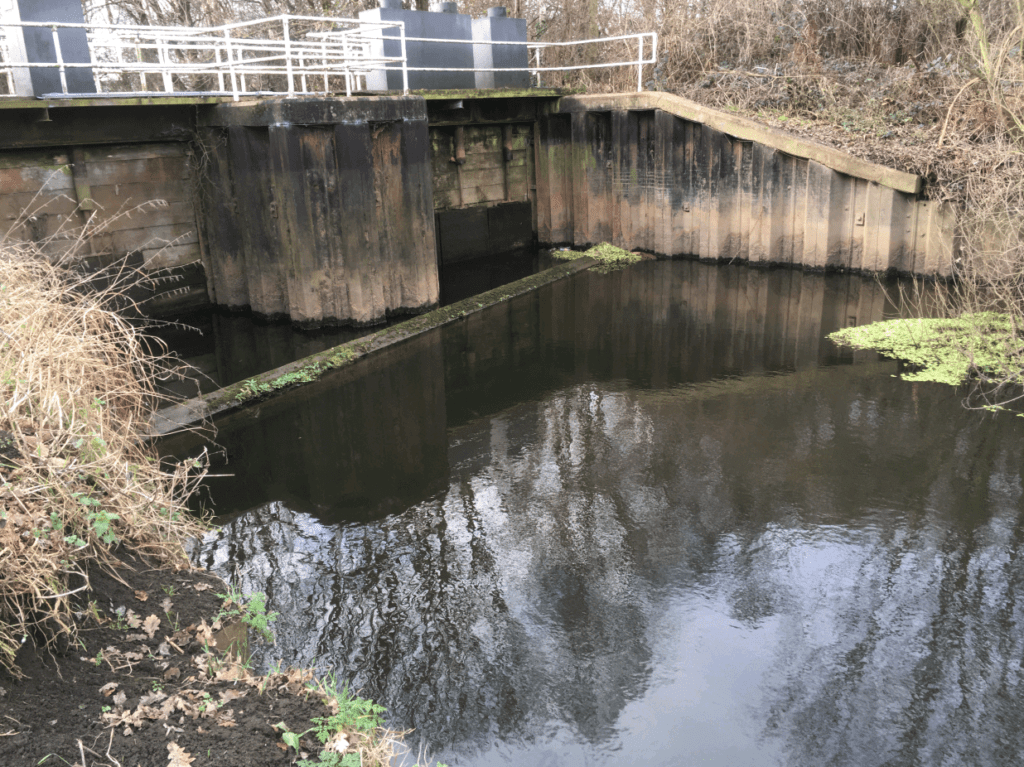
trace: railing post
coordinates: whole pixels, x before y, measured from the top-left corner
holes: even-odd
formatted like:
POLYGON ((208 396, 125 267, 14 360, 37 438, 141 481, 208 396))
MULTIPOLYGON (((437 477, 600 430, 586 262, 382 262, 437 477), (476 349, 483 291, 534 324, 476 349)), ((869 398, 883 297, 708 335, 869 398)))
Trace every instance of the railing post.
MULTIPOLYGON (((407 59, 406 39, 404 22, 401 22, 400 30, 401 46, 402 71, 403 83, 403 90, 406 95, 409 93, 409 85, 407 59)), ((386 82, 386 73, 385 75, 385 84, 386 82)), ((385 69, 386 72, 386 64, 385 69)))
POLYGON ((637 91, 640 92, 643 90, 642 76, 643 72, 643 34, 638 35, 638 72, 637 91))
POLYGON ((229 67, 229 71, 231 79, 232 92, 234 101, 239 101, 239 96, 238 87, 233 53, 231 43, 230 30, 225 28, 224 33, 227 59, 229 67))
POLYGON ((324 75, 323 73, 324 89, 324 94, 329 93, 328 68, 327 49, 327 45, 325 41, 321 46, 322 64, 324 75))
POLYGON ((173 92, 173 86, 170 72, 168 68, 169 64, 166 40, 162 35, 157 37, 158 42, 157 47, 159 64, 161 64, 161 71, 164 89, 165 92, 173 92))
POLYGON ((291 97, 294 93, 293 68, 291 50, 289 16, 284 16, 283 21, 283 27, 284 43, 286 62, 286 69, 288 85, 288 93, 291 97))
MULTIPOLYGON (((136 63, 140 65, 144 63, 141 51, 141 40, 137 34, 134 39, 136 58, 136 63)), ((146 82, 146 75, 145 70, 141 65, 139 69, 140 81, 140 88, 143 92, 148 90, 146 82)))
POLYGON ((217 67, 218 85, 218 90, 223 93, 225 89, 224 82, 224 75, 221 66, 221 53, 220 48, 214 48, 217 67))
POLYGON ((62 90, 62 93, 66 94, 68 93, 66 73, 58 32, 58 27, 55 25, 51 27, 56 58, 56 62, 59 66, 59 71, 62 90))
MULTIPOLYGON (((97 94, 102 92, 100 81, 98 68, 94 66, 92 68, 94 84, 97 94)), ((89 36, 87 31, 87 47, 89 54, 90 61, 94 62, 94 64, 99 60, 94 51, 93 52, 92 41, 89 36)))
POLYGON ((541 73, 540 69, 541 63, 541 48, 539 45, 535 50, 535 57, 537 69, 536 75, 537 77, 537 87, 540 88, 541 86, 541 73))

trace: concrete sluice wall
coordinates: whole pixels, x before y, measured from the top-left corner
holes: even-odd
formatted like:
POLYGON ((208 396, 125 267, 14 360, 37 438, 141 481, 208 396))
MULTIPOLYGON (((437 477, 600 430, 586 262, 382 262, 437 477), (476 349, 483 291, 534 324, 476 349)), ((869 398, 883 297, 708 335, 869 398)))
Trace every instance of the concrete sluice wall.
POLYGON ((18 237, 60 248, 60 237, 90 221, 103 227, 87 244, 90 267, 103 270, 124 260, 156 276, 136 297, 150 314, 169 314, 209 303, 305 325, 376 325, 392 315, 423 311, 437 304, 443 265, 484 256, 493 259, 533 243, 587 245, 607 241, 624 248, 666 255, 825 269, 949 276, 953 265, 953 208, 921 197, 921 179, 667 94, 652 93, 569 96, 553 91, 524 90, 342 98, 254 99, 238 103, 199 98, 2 104, 8 130, 0 139, 0 214, 18 237))
POLYGON ((645 93, 561 98, 558 108, 538 121, 538 236, 542 242, 583 246, 606 241, 618 246, 672 256, 687 255, 708 259, 792 265, 812 268, 943 276, 951 275, 954 214, 952 207, 921 198, 919 177, 859 160, 849 155, 670 95, 645 93))

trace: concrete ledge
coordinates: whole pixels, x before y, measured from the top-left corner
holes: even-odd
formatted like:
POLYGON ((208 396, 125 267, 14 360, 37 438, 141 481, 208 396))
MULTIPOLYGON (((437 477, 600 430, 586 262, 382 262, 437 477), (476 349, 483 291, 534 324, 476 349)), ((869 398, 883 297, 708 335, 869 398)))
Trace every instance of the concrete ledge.
POLYGON ((557 111, 561 113, 624 110, 660 110, 692 122, 703 124, 736 138, 756 142, 797 157, 809 159, 843 174, 862 179, 908 194, 919 194, 922 182, 921 177, 857 158, 839 150, 768 127, 748 118, 712 109, 675 95, 656 92, 567 96, 560 99, 557 111))
POLYGON ((598 264, 594 259, 582 258, 549 269, 487 292, 413 318, 370 335, 287 364, 249 379, 156 412, 151 419, 149 437, 164 436, 183 429, 194 428, 209 419, 275 396, 279 393, 317 380, 329 371, 344 367, 373 352, 391 346, 571 275, 598 264))
POLYGON ((341 97, 313 96, 298 98, 276 98, 266 97, 216 105, 200 114, 199 123, 201 127, 262 126, 287 124, 300 125, 333 124, 364 121, 427 120, 426 102, 418 96, 389 95, 341 97))

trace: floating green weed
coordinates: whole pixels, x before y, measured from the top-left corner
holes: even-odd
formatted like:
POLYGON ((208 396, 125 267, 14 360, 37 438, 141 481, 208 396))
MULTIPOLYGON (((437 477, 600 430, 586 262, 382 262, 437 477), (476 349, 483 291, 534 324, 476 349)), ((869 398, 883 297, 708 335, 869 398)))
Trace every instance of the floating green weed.
POLYGON ((976 375, 985 377, 997 375, 1010 382, 1022 383, 1024 345, 1008 315, 992 312, 961 315, 957 318, 928 318, 898 319, 843 329, 830 334, 829 338, 838 344, 860 349, 869 349, 910 364, 916 370, 903 374, 903 379, 911 381, 931 381, 956 386, 976 375))
POLYGON ((574 260, 587 257, 592 258, 600 262, 592 271, 603 273, 614 271, 641 260, 640 255, 617 247, 605 242, 592 247, 586 251, 561 250, 551 252, 555 258, 563 260, 574 260))

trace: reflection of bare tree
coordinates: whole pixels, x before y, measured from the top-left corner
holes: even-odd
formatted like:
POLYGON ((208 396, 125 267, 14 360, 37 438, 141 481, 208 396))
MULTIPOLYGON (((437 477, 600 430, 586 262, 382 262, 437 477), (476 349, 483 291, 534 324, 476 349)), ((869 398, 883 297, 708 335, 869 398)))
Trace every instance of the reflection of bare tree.
MULTIPOLYGON (((1024 615, 1016 595, 1024 579, 1021 469, 1023 456, 1017 423, 979 420, 942 389, 908 385, 890 378, 895 363, 839 366, 819 335, 852 315, 875 317, 883 304, 877 289, 818 277, 759 273, 734 283, 699 264, 669 269, 657 263, 615 281, 594 275, 475 316, 437 340, 402 351, 385 378, 358 380, 295 415, 266 413, 280 445, 292 430, 314 436, 309 419, 358 438, 381 430, 362 414, 397 401, 416 403, 444 360, 443 387, 426 392, 430 427, 421 440, 408 411, 397 449, 379 450, 381 465, 408 452, 408 493, 419 500, 402 513, 357 524, 327 524, 277 501, 237 516, 208 538, 198 557, 251 590, 265 590, 282 616, 272 658, 329 669, 389 707, 397 725, 417 728, 432 745, 470 753, 500 741, 525 751, 559 727, 593 750, 617 748, 631 736, 626 721, 693 670, 712 681, 723 667, 679 670, 682 656, 726 664, 746 659, 688 655, 679 638, 696 620, 718 621, 707 631, 753 635, 767 658, 744 678, 758 689, 736 692, 730 706, 753 720, 760 739, 747 750, 782 748, 787 765, 1009 764, 1024 751, 1024 738, 1010 723, 1021 719, 1020 659, 1024 657, 1024 615), (732 368, 764 370, 764 375, 728 376, 732 368)), ((348 459, 320 459, 309 445, 293 467, 308 472, 309 499, 334 498, 353 472, 348 459)), ((724 741, 750 739, 740 726, 716 721, 724 741)))
POLYGON ((1016 593, 1021 580, 1020 449, 962 411, 954 398, 911 396, 911 388, 882 376, 850 383, 851 373, 826 369, 764 380, 751 390, 749 378, 706 389, 623 392, 580 385, 449 432, 451 482, 444 496, 370 524, 329 527, 274 503, 235 518, 206 542, 202 561, 222 570, 237 561, 243 589, 265 589, 283 615, 275 652, 290 662, 327 666, 390 707, 397 723, 418 728, 436 746, 534 737, 550 722, 565 722, 586 744, 614 743, 622 708, 645 697, 658 660, 651 630, 679 593, 727 604, 732 620, 773 642, 775 660, 763 678, 766 708, 757 712, 766 738, 783 742, 792 764, 941 763, 944 758, 999 764, 997 749, 1024 749, 1024 737, 1005 738, 1005 717, 1019 712, 1017 669, 1024 651, 1016 593))
MULTIPOLYGON (((457 475, 444 498, 371 524, 327 527, 276 502, 238 516, 210 537, 199 556, 203 564, 222 571, 239 562, 238 581, 244 590, 266 590, 274 609, 281 611, 277 645, 269 650, 287 661, 328 667, 389 706, 396 721, 426 733, 436 745, 487 737, 494 732, 528 731, 547 721, 567 721, 589 742, 608 738, 623 703, 642 692, 649 656, 642 639, 645 620, 645 587, 638 583, 626 540, 633 522, 623 497, 589 485, 580 475, 625 474, 632 464, 607 440, 600 407, 588 414, 591 393, 577 391, 542 408, 524 408, 512 422, 497 418, 481 432, 465 434, 490 451, 489 465, 457 475), (523 439, 537 448, 520 453, 523 439)), ((619 414, 618 430, 644 430, 643 415, 637 411, 619 414)))

